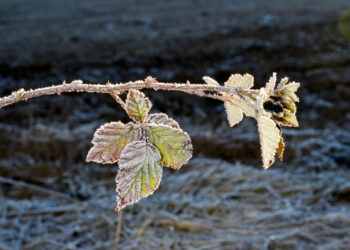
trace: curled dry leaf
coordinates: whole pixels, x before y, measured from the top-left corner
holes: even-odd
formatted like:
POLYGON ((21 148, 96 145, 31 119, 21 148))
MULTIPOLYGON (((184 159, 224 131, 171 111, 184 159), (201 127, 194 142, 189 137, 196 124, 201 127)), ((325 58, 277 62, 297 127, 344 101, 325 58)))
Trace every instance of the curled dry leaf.
POLYGON ((131 89, 128 94, 127 96, 126 103, 126 107, 128 115, 136 122, 144 122, 145 118, 147 117, 148 113, 152 106, 151 102, 150 102, 149 98, 145 97, 145 95, 141 92, 140 91, 131 89))
POLYGON ((260 116, 257 120, 258 124, 258 128, 260 139, 260 143, 263 162, 263 166, 266 170, 268 168, 274 163, 275 159, 276 150, 278 149, 281 138, 280 132, 276 125, 276 124, 273 120, 269 118, 264 116, 260 116))
POLYGON ((95 162, 105 164, 109 163, 109 164, 117 162, 121 153, 125 146, 131 142, 135 141, 140 139, 141 135, 140 129, 138 125, 133 123, 124 124, 120 122, 112 122, 110 123, 106 123, 96 130, 93 140, 92 139, 93 147, 89 151, 86 160, 88 162, 95 162))
POLYGON ((150 195, 157 189, 161 181, 163 168, 161 165, 161 156, 157 148, 153 145, 144 141, 135 141, 127 146, 122 152, 119 162, 119 169, 116 178, 117 204, 116 212, 117 211, 126 206, 137 202, 141 199, 150 195))
POLYGON ((162 157, 162 164, 166 166, 171 168, 178 169, 189 160, 192 156, 192 147, 191 140, 187 133, 180 129, 174 128, 167 125, 157 124, 150 124, 149 133, 149 138, 150 142, 156 146, 160 152, 162 157))
POLYGON ((278 156, 281 162, 283 159, 283 154, 285 145, 283 140, 282 136, 281 136, 277 151, 278 156))
POLYGON ((147 117, 145 122, 147 123, 151 123, 162 124, 167 125, 171 127, 180 129, 180 127, 178 123, 174 120, 173 119, 168 117, 166 114, 162 113, 154 113, 156 114, 151 114, 147 117))

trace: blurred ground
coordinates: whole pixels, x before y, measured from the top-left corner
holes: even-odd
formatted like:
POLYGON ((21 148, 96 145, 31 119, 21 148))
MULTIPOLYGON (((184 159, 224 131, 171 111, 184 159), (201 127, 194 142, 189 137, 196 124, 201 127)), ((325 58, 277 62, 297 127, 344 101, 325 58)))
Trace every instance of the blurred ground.
MULTIPOLYGON (((191 97, 179 93, 147 92, 154 104, 153 112, 165 112, 177 120, 192 137, 195 153, 190 163, 177 172, 166 170, 160 187, 153 196, 123 210, 123 225, 119 245, 121 249, 350 249, 350 44, 338 33, 337 26, 341 13, 350 7, 348 0, 242 1, 205 0, 177 1, 77 1, 1 0, 0 8, 0 95, 4 96, 19 88, 34 88, 77 78, 90 82, 114 82, 143 79, 149 75, 165 81, 189 81, 200 82, 203 75, 210 75, 223 83, 232 72, 248 72, 256 76, 257 86, 261 86, 273 71, 302 83, 298 113, 300 128, 283 130, 286 143, 285 162, 276 164, 268 171, 262 170, 255 122, 249 118, 235 128, 229 128, 222 104, 215 101, 191 97)), ((84 162, 95 129, 105 122, 116 120, 128 121, 125 115, 111 97, 85 94, 66 94, 59 97, 44 97, 17 104, 0 110, 0 177, 12 178, 25 185, 0 184, 0 249, 114 249, 118 214, 114 213, 115 195, 114 177, 118 166, 101 166, 84 162)))

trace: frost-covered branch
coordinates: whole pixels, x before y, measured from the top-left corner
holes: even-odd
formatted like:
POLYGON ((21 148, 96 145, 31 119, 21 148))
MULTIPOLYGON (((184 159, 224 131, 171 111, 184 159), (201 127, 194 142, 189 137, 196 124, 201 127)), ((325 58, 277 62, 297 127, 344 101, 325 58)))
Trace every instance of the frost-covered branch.
POLYGON ((69 83, 27 91, 23 89, 14 92, 9 96, 0 98, 0 108, 25 100, 41 96, 75 92, 102 93, 110 94, 121 106, 125 110, 132 122, 125 124, 119 121, 107 123, 96 130, 92 142, 93 146, 88 152, 86 161, 104 164, 119 163, 119 169, 116 178, 117 190, 117 211, 150 195, 158 188, 162 177, 163 167, 178 169, 189 161, 192 156, 193 147, 189 135, 181 129, 177 122, 163 113, 148 114, 152 106, 151 100, 138 90, 145 89, 178 91, 223 101, 225 106, 227 117, 231 127, 241 122, 244 116, 253 117, 257 122, 260 138, 261 152, 264 169, 269 168, 275 161, 275 154, 282 160, 284 148, 284 143, 282 135, 282 126, 298 127, 296 116, 296 104, 299 100, 295 93, 299 87, 299 83, 289 82, 287 78, 283 78, 276 86, 277 80, 275 72, 265 86, 259 89, 251 89, 254 85, 254 76, 247 74, 232 74, 222 87, 216 80, 209 77, 203 77, 204 84, 178 83, 169 83, 159 82, 150 76, 146 80, 116 84, 90 84, 77 80, 69 83), (119 95, 124 92, 128 92, 125 103, 119 95))
MULTIPOLYGON (((80 80, 76 80, 70 83, 64 83, 60 85, 55 85, 48 87, 40 88, 32 90, 27 90, 21 89, 6 97, 0 98, 0 108, 13 104, 20 101, 26 101, 32 98, 49 95, 59 95, 63 93, 74 92, 103 93, 111 94, 117 99, 118 94, 122 93, 131 89, 141 89, 148 88, 156 90, 183 91, 190 94, 194 94, 199 96, 203 96, 224 101, 228 99, 218 94, 221 93, 227 93, 237 95, 240 93, 247 95, 255 94, 258 90, 249 90, 237 89, 230 87, 207 85, 209 84, 169 83, 159 82, 152 78, 149 77, 141 81, 129 82, 122 84, 112 84, 108 82, 107 84, 94 84, 84 83, 80 80), (217 93, 215 94, 205 94, 204 91, 209 91, 217 93)), ((123 103, 117 100, 122 106, 123 108, 123 103)))

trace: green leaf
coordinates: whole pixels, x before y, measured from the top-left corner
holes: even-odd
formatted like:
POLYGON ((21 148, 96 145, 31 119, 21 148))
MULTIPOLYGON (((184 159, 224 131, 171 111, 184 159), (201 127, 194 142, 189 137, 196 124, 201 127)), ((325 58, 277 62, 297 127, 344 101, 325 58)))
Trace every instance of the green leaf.
POLYGON ((88 162, 95 162, 104 164, 117 162, 120 155, 125 146, 131 142, 138 140, 141 136, 141 132, 139 126, 133 123, 124 124, 120 122, 113 122, 102 125, 95 133, 92 142, 94 146, 89 150, 86 160, 88 162))
POLYGON ((166 114, 162 113, 154 113, 156 114, 151 114, 147 117, 145 122, 148 123, 153 123, 167 125, 171 127, 180 129, 180 127, 178 123, 174 120, 173 119, 168 117, 166 114))
MULTIPOLYGON (((274 121, 271 119, 265 116, 261 116, 257 118, 258 125, 258 129, 260 137, 260 142, 263 162, 263 166, 266 170, 268 168, 274 163, 275 159, 275 155, 280 143, 281 139, 281 134, 274 121)), ((279 152, 281 149, 280 147, 279 152)))
POLYGON ((136 122, 143 122, 147 116, 148 113, 152 106, 151 102, 150 102, 149 98, 145 97, 145 95, 141 92, 140 91, 131 89, 128 94, 127 96, 126 103, 126 107, 128 115, 136 122))
POLYGON ((161 181, 163 168, 161 165, 161 156, 157 148, 153 145, 144 141, 137 141, 127 145, 125 149, 122 151, 119 162, 119 170, 116 178, 117 204, 116 212, 117 211, 126 206, 137 202, 141 199, 150 195, 157 189, 161 181))
POLYGON ((179 169, 183 164, 187 163, 192 156, 192 147, 191 140, 187 133, 180 129, 174 128, 166 125, 156 124, 150 124, 149 133, 149 139, 159 150, 161 154, 162 158, 162 164, 175 169, 179 169))

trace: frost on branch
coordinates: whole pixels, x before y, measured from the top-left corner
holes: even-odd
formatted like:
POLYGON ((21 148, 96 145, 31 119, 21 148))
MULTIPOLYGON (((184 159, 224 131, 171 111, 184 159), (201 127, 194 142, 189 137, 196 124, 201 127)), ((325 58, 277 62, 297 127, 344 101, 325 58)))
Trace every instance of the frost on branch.
POLYGON ((137 141, 128 145, 123 151, 120 157, 119 164, 119 170, 116 179, 117 186, 116 191, 118 192, 117 199, 117 205, 116 212, 125 206, 137 202, 142 198, 149 196, 158 188, 162 177, 162 167, 160 162, 161 158, 160 154, 157 148, 153 145, 144 141, 137 141))
POLYGON ((117 162, 122 150, 126 147, 126 145, 134 141, 139 139, 141 136, 141 130, 136 124, 132 123, 124 124, 120 122, 112 122, 102 125, 95 133, 92 142, 94 145, 89 151, 86 160, 88 162, 90 161, 105 164, 109 163, 109 164, 117 162))

